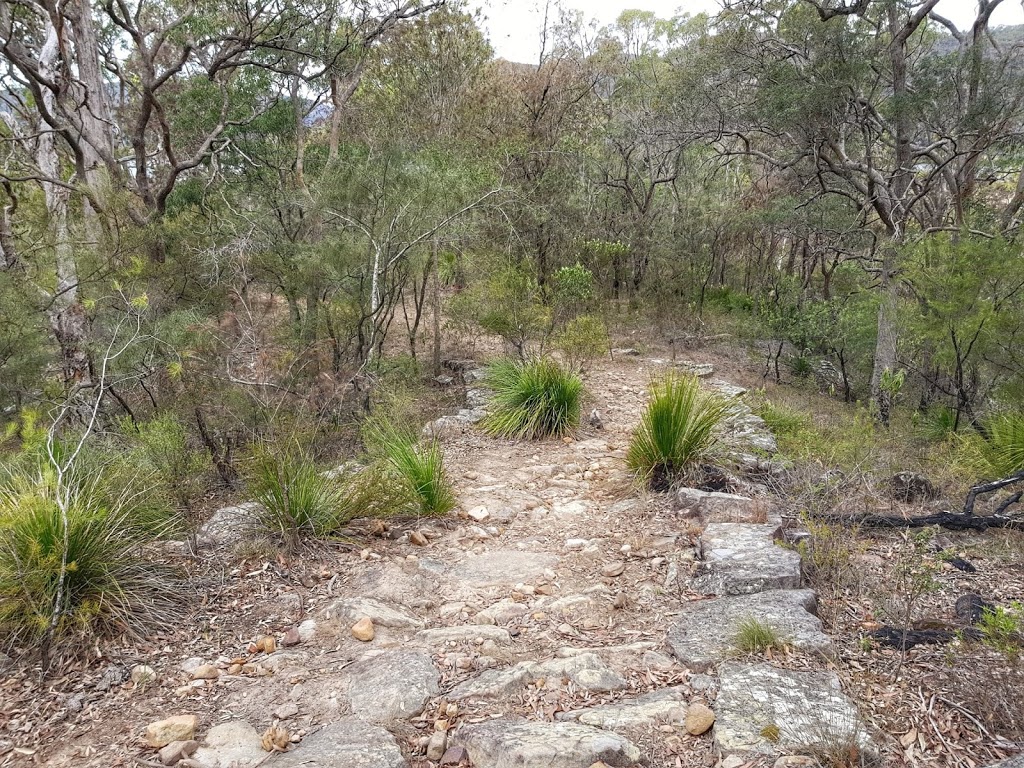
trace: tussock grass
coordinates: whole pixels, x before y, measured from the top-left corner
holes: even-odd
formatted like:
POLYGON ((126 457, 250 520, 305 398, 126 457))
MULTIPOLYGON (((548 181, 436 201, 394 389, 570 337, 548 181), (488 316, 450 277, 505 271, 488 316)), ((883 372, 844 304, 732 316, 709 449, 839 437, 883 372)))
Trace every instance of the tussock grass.
POLYGON ((266 531, 282 535, 289 550, 297 548, 304 536, 321 538, 334 531, 350 518, 352 512, 340 483, 335 479, 320 472, 311 458, 299 451, 289 450, 277 452, 264 445, 256 454, 249 481, 249 491, 260 506, 259 523, 266 531))
POLYGON ((406 488, 408 497, 414 502, 421 514, 431 516, 443 516, 454 508, 457 500, 451 481, 445 470, 443 452, 437 440, 433 439, 425 443, 418 440, 412 430, 399 428, 385 418, 371 421, 364 427, 364 436, 372 453, 378 455, 382 460, 385 469, 395 474, 396 480, 406 488))
POLYGON ((146 496, 145 486, 122 485, 119 493, 111 496, 101 474, 66 478, 61 492, 53 468, 40 464, 34 471, 10 473, 0 484, 0 643, 7 645, 38 645, 46 635, 56 611, 57 620, 51 640, 57 643, 73 635, 130 633, 136 635, 177 619, 180 587, 169 568, 147 561, 143 549, 160 534, 149 520, 143 526, 135 513, 136 502, 146 496), (58 494, 63 493, 67 524, 66 528, 58 494), (58 588, 64 571, 64 590, 58 588))
POLYGON ((480 425, 488 435, 518 439, 533 439, 565 435, 579 424, 583 387, 582 381, 578 375, 563 368, 554 360, 544 359, 522 362, 505 359, 492 364, 487 368, 486 384, 494 392, 490 412, 480 425))
POLYGON ((653 383, 650 388, 650 399, 631 441, 627 455, 627 463, 637 476, 654 486, 669 486, 673 480, 707 459, 717 443, 716 428, 729 415, 731 407, 727 399, 716 393, 703 389, 696 377, 672 373, 661 381, 653 383))
POLYGON ((748 617, 741 621, 731 643, 740 653, 753 654, 760 654, 770 650, 777 650, 783 648, 784 642, 776 630, 768 624, 764 623, 753 617, 748 617))
POLYGON ((954 460, 975 479, 992 479, 1008 476, 1024 469, 1024 411, 1004 413, 990 417, 984 424, 985 436, 976 432, 963 433, 957 438, 954 449, 954 460))

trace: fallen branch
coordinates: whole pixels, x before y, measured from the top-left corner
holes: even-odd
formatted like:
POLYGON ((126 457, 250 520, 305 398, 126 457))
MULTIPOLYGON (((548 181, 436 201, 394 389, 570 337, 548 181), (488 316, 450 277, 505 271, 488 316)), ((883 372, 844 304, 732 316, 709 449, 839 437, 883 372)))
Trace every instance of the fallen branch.
MULTIPOLYGON (((969 490, 963 510, 963 515, 968 516, 973 514, 976 499, 979 495, 993 492, 1018 482, 1024 482, 1024 467, 1014 474, 1002 479, 976 485, 969 490)), ((999 512, 1004 511, 1007 506, 1020 500, 1022 494, 1018 493, 1011 497, 1012 501, 1000 507, 999 512)))
POLYGON ((985 516, 967 515, 951 512, 944 512, 929 515, 914 517, 891 516, 874 514, 854 515, 813 515, 828 522, 879 528, 915 528, 933 526, 938 526, 948 530, 961 531, 967 530, 984 531, 991 528, 1024 529, 1024 518, 999 515, 985 516))

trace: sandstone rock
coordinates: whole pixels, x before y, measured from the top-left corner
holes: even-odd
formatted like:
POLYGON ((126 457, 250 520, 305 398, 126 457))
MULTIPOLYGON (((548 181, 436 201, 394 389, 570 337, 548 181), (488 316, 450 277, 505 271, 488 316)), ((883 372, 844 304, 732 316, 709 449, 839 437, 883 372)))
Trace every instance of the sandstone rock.
POLYGON ((691 488, 679 488, 676 492, 676 500, 682 509, 695 511, 707 523, 734 522, 752 522, 757 512, 757 503, 750 497, 728 493, 708 492, 691 488))
POLYGON ((866 730, 855 706, 843 693, 837 675, 830 672, 789 671, 764 664, 725 662, 719 667, 720 689, 715 704, 715 744, 723 754, 755 752, 762 754, 813 752, 825 748, 849 745, 866 754, 876 754, 877 750, 866 730))
POLYGON ((430 736, 426 751, 426 758, 431 761, 438 762, 441 760, 446 750, 447 742, 447 733, 443 731, 436 731, 430 736))
POLYGON ((624 699, 612 704, 593 707, 572 713, 575 720, 583 724, 611 730, 635 728, 659 724, 670 724, 682 722, 686 714, 685 691, 680 686, 656 691, 630 699, 624 699))
POLYGON ((197 537, 199 541, 209 545, 222 546, 233 545, 245 539, 250 538, 257 527, 260 504, 253 502, 220 508, 200 527, 197 537))
POLYGON ((441 759, 440 766, 459 766, 462 764, 469 765, 469 755, 465 748, 460 746, 454 746, 447 749, 441 759))
POLYGON ((207 663, 206 660, 200 657, 189 657, 181 662, 179 666, 180 670, 190 675, 201 666, 207 663))
POLYGON ((118 686, 129 679, 129 672, 125 667, 114 664, 106 667, 103 672, 100 678, 95 684, 95 689, 102 692, 109 691, 113 686, 118 686))
POLYGON ((612 578, 620 576, 625 571, 625 563, 620 561, 615 561, 604 565, 601 570, 602 576, 612 578))
POLYGON ((298 714, 299 708, 297 704, 293 702, 285 702, 274 709, 272 713, 273 717, 279 720, 286 720, 291 718, 298 714))
POLYGON ((298 629, 294 627, 287 629, 283 636, 281 643, 282 647, 292 647, 298 645, 302 642, 302 639, 298 629))
POLYGON ((130 679, 137 685, 146 685, 155 681, 157 677, 157 672, 152 666, 141 664, 133 667, 130 674, 130 679))
POLYGON ((299 624, 297 631, 301 642, 306 643, 310 642, 315 637, 318 626, 316 619, 307 619, 299 624))
POLYGON ((801 578, 800 556, 797 552, 783 548, 775 544, 778 526, 734 523, 714 523, 707 526, 701 537, 703 557, 700 576, 694 580, 693 588, 721 595, 749 594, 773 589, 793 589, 800 586, 801 578))
POLYGON ((409 535, 409 542, 415 545, 422 547, 428 545, 428 538, 420 531, 412 531, 409 535))
MULTIPOLYGON (((392 628, 422 628, 424 622, 416 617, 373 599, 362 597, 353 597, 337 600, 325 609, 323 613, 324 617, 329 620, 336 620, 347 623, 356 621, 362 618, 369 618, 374 625, 392 628)), ((300 634, 302 628, 300 624, 300 634)))
POLYGON ((163 747, 175 741, 187 741, 192 739, 199 721, 195 715, 178 715, 151 723, 146 727, 144 737, 148 745, 155 748, 163 747))
POLYGON ((440 675, 427 652, 410 650, 380 652, 367 654, 349 668, 348 700, 354 714, 361 719, 374 722, 386 723, 412 717, 421 713, 429 700, 440 694, 439 681, 440 675))
POLYGON ((491 625, 482 624, 480 625, 465 625, 422 630, 416 633, 415 640, 429 646, 436 646, 445 644, 449 642, 474 642, 480 639, 488 640, 498 645, 511 645, 512 638, 508 630, 491 625))
POLYGON ((465 699, 497 699, 514 693, 533 680, 556 678, 568 678, 581 688, 592 691, 604 691, 621 690, 626 687, 626 681, 594 653, 584 653, 579 655, 542 662, 522 662, 511 667, 486 671, 477 677, 460 684, 448 695, 454 701, 465 699))
POLYGON ((712 728, 715 722, 715 713, 705 704, 698 701, 693 701, 688 707, 685 714, 685 727, 688 733, 695 736, 702 735, 712 728))
POLYGON ((549 554, 525 552, 514 550, 496 550, 468 557, 452 569, 449 575, 454 579, 472 587, 502 586, 513 585, 517 583, 535 581, 542 577, 546 569, 557 567, 558 557, 549 554))
POLYGON ((173 766, 182 759, 190 756, 195 752, 199 745, 197 741, 193 740, 183 741, 178 740, 170 743, 159 750, 158 754, 158 758, 163 765, 168 766, 173 766))
POLYGON ((818 759, 810 756, 792 755, 785 755, 777 759, 773 764, 773 768, 817 768, 820 764, 818 759))
POLYGON ((1024 768, 1024 754, 1021 754, 988 766, 987 768, 1024 768))
POLYGON ((389 732, 379 727, 356 721, 333 722, 307 736, 296 748, 276 758, 273 763, 274 768, 406 768, 407 764, 395 739, 389 732))
POLYGON ((215 666, 211 664, 202 664, 193 671, 191 676, 193 680, 216 680, 220 675, 220 670, 215 666))
POLYGON ((904 502, 927 501, 932 500, 938 497, 938 491, 929 479, 918 473, 905 471, 894 474, 889 482, 891 494, 896 500, 904 502))
POLYGON ((201 764, 215 766, 231 766, 235 768, 251 768, 262 763, 266 755, 262 748, 260 736, 253 726, 243 720, 234 720, 215 726, 209 730, 203 743, 195 752, 194 759, 201 764))
POLYGON ((667 634, 667 643, 680 663, 693 670, 703 671, 734 654, 733 640, 743 622, 753 617, 776 630, 783 641, 805 651, 826 654, 832 653, 832 641, 823 631, 821 622, 814 613, 816 609, 815 593, 811 590, 771 590, 747 595, 739 595, 682 603, 678 618, 667 634))
POLYGON ((369 642, 373 640, 375 636, 375 630, 374 625, 371 619, 367 617, 363 617, 353 624, 350 631, 354 638, 363 642, 369 642))
POLYGON ((486 507, 480 506, 471 509, 466 513, 467 517, 478 523, 482 523, 488 519, 490 515, 486 507))
POLYGON ((474 765, 489 768, 521 768, 525 766, 543 766, 547 768, 580 768, 600 761, 613 768, 627 768, 640 760, 640 751, 632 742, 616 734, 576 723, 537 723, 500 718, 477 724, 464 726, 453 734, 452 741, 466 748, 474 765))

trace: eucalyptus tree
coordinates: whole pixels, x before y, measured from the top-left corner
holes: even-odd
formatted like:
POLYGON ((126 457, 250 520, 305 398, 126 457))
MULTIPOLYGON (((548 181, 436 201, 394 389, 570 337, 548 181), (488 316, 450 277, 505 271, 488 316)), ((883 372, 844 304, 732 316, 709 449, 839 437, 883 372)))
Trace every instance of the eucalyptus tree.
POLYGON ((981 185, 998 178, 981 167, 998 163, 997 151, 1011 140, 1020 126, 1022 88, 1018 50, 995 47, 986 31, 992 11, 1000 1, 982 3, 971 32, 964 34, 935 14, 936 0, 889 2, 863 0, 847 5, 811 0, 764 2, 754 0, 733 5, 717 18, 715 36, 706 40, 706 51, 723 64, 717 71, 707 67, 703 86, 707 131, 724 155, 754 157, 770 175, 797 179, 807 199, 832 195, 847 202, 879 240, 866 265, 880 296, 872 377, 872 395, 880 420, 888 421, 893 392, 884 385, 897 366, 898 304, 902 281, 902 256, 908 241, 935 231, 976 226, 969 208, 981 185), (947 54, 940 43, 949 29, 958 44, 947 54))

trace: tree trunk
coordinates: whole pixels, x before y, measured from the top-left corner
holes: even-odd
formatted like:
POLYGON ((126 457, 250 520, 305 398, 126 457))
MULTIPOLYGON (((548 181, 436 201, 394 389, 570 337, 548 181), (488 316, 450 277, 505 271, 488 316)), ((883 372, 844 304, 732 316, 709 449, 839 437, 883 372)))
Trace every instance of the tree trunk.
POLYGON ((433 260, 433 292, 432 301, 433 323, 433 350, 432 359, 435 376, 441 373, 441 331, 440 312, 441 306, 440 293, 439 260, 437 252, 437 245, 436 240, 432 244, 433 260))
MULTIPOLYGON (((60 349, 63 382, 67 391, 91 384, 89 359, 87 350, 88 324, 84 308, 80 301, 77 268, 68 219, 70 190, 65 186, 45 180, 42 184, 48 218, 48 230, 54 252, 57 284, 49 316, 51 327, 60 349)), ((42 131, 39 137, 36 152, 37 164, 44 178, 61 179, 60 163, 53 131, 42 131)), ((56 80, 59 49, 58 32, 49 20, 46 41, 40 52, 39 69, 42 76, 56 80)), ((55 108, 53 92, 47 89, 44 93, 45 108, 52 113, 55 108)))

